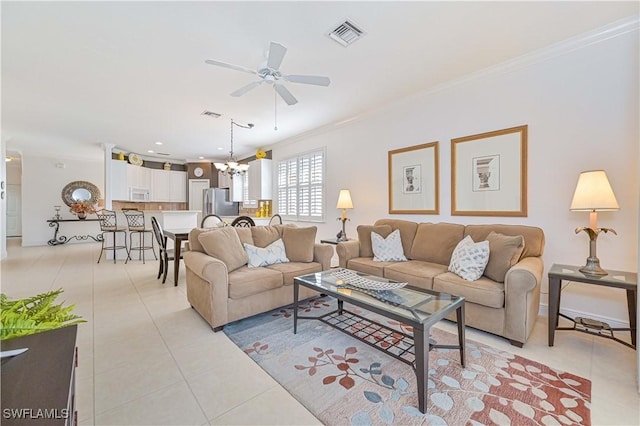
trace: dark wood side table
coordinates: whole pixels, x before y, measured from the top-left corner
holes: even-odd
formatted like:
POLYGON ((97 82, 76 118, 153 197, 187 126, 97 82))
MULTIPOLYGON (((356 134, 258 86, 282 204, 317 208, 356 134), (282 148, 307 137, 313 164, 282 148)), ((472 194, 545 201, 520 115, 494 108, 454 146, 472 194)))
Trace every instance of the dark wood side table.
POLYGON ((75 368, 77 364, 76 339, 77 325, 61 328, 7 340, 0 342, 0 347, 4 351, 28 347, 27 351, 17 356, 2 361, 1 373, 2 387, 1 391, 2 417, 0 421, 2 425, 47 426, 69 426, 77 424, 77 417, 75 401, 75 368))
MULTIPOLYGON (((326 239, 321 239, 320 242, 323 243, 336 245, 340 242, 343 242, 338 240, 337 238, 328 238, 326 239)), ((348 239, 344 241, 349 241, 352 239, 348 239)))
POLYGON ((607 270, 607 276, 597 276, 585 275, 579 271, 580 266, 558 264, 554 264, 548 273, 549 289, 548 346, 554 346, 555 330, 574 330, 611 339, 635 349, 637 348, 636 337, 637 287, 637 273, 612 270, 607 270), (562 280, 622 289, 626 290, 629 320, 630 328, 612 328, 608 324, 585 318, 572 318, 559 312, 562 286, 562 280), (630 331, 631 337, 631 344, 614 336, 614 331, 630 331), (559 316, 573 322, 573 327, 558 327, 559 316))

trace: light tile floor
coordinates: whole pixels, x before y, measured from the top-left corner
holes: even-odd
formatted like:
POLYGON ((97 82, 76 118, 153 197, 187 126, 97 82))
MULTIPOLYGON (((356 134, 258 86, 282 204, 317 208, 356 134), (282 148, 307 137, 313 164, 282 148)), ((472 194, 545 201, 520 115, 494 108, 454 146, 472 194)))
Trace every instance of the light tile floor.
MULTIPOLYGON (((187 302, 185 292, 185 275, 182 267, 179 287, 174 287, 170 273, 166 285, 156 278, 158 261, 132 261, 127 264, 103 260, 98 265, 99 244, 72 244, 55 247, 20 247, 20 239, 9 239, 8 258, 1 262, 1 290, 12 298, 24 297, 53 289, 64 288, 63 300, 76 304, 76 312, 89 321, 79 326, 78 343, 80 363, 77 373, 77 391, 80 425, 301 425, 320 424, 318 420, 238 348, 222 333, 214 333, 187 302)), ((636 352, 615 342, 574 332, 558 332, 554 348, 547 347, 546 317, 540 317, 531 338, 522 350, 512 346, 503 339, 469 328, 466 337, 587 378, 592 379, 592 421, 594 425, 640 425, 640 398, 637 387, 636 352)), ((454 332, 454 325, 443 321, 441 327, 454 332)))

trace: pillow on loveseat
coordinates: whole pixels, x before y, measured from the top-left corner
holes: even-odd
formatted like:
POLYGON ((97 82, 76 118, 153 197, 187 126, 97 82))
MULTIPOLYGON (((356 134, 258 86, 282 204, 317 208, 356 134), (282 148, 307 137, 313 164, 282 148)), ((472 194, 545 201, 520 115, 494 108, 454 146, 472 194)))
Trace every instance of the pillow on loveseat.
POLYGON ((396 230, 392 232, 385 238, 384 238, 375 232, 371 232, 372 249, 374 254, 373 261, 385 262, 386 261, 407 261, 407 259, 404 255, 400 232, 397 228, 396 230))
POLYGON ((508 270, 518 262, 524 250, 525 243, 523 235, 513 236, 508 236, 491 231, 486 238, 489 244, 490 255, 484 273, 485 276, 497 282, 504 282, 505 276, 508 270))
POLYGON ((314 247, 317 230, 316 226, 308 227, 287 227, 283 227, 283 239, 286 251, 287 258, 292 262, 312 262, 314 257, 314 247))
POLYGON ((360 257, 373 257, 374 255, 372 245, 371 233, 374 232, 381 236, 381 237, 386 238, 393 230, 390 225, 380 225, 376 226, 368 225, 360 225, 357 227, 357 231, 359 243, 359 253, 360 257))
POLYGON ((250 244, 244 243, 244 247, 248 256, 248 267, 252 268, 271 265, 279 263, 288 263, 289 259, 286 257, 286 253, 284 243, 282 239, 278 239, 264 248, 255 246, 250 244))
POLYGON ((458 243, 452 255, 448 270, 468 281, 474 281, 479 279, 483 274, 489 258, 489 241, 483 241, 475 243, 470 236, 467 236, 458 243))
POLYGON ((202 233, 197 237, 206 254, 210 256, 218 259, 225 264, 229 272, 237 269, 246 264, 248 260, 247 254, 234 227, 225 227, 221 228, 215 228, 209 232, 202 233))

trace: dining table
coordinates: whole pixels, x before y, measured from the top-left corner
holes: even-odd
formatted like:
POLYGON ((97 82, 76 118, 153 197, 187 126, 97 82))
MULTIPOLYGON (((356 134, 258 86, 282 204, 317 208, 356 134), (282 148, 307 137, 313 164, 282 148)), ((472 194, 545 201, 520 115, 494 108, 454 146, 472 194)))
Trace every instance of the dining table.
POLYGON ((174 285, 178 286, 179 269, 181 256, 182 244, 184 241, 188 241, 189 233, 194 228, 177 228, 175 229, 164 229, 164 235, 168 238, 172 239, 174 243, 174 285))

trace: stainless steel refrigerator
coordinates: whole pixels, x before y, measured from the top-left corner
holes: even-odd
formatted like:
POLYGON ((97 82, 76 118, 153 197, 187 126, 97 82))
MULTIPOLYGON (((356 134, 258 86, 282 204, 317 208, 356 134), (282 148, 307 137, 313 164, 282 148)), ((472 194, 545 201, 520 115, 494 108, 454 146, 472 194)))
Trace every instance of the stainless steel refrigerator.
POLYGON ((229 188, 208 188, 203 191, 203 217, 209 214, 215 214, 219 216, 238 216, 239 212, 239 203, 230 201, 229 188))

